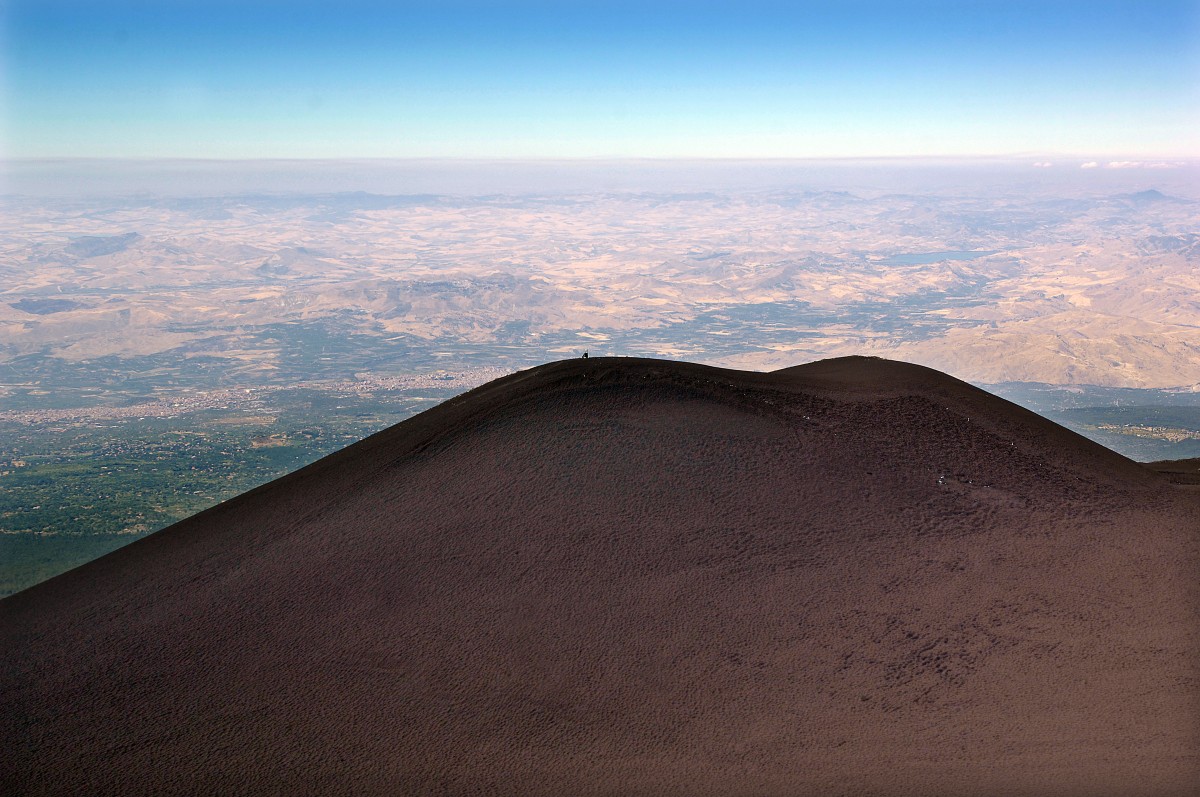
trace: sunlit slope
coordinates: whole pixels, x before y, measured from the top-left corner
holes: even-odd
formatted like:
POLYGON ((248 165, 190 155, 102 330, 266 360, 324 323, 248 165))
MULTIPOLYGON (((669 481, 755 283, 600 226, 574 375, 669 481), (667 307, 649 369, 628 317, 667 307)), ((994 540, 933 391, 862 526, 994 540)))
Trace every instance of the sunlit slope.
POLYGON ((678 794, 1186 794, 1200 774, 1198 710, 1200 510, 1197 494, 1022 409, 932 370, 882 360, 848 357, 761 375, 662 361, 600 358, 553 363, 492 382, 291 475, 2 602, 4 782, 19 792, 678 794))

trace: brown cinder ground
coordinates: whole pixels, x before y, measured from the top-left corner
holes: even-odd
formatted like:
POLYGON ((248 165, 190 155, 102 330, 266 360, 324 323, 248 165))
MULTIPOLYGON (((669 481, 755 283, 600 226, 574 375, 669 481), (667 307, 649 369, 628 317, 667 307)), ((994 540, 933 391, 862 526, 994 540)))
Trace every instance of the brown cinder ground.
POLYGON ((1200 494, 995 397, 932 370, 878 359, 843 358, 761 375, 653 360, 591 358, 549 364, 490 383, 297 472, 0 603, 0 775, 7 794, 1038 795, 1194 795, 1200 780, 1200 494))

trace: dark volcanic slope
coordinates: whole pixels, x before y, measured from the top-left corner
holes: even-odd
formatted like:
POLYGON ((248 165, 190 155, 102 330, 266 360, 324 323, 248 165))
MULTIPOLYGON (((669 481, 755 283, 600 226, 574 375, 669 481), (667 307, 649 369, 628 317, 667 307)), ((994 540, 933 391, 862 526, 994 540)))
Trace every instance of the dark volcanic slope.
POLYGON ((262 794, 1192 794, 1200 780, 1199 495, 1038 417, 934 371, 880 360, 851 357, 761 375, 647 360, 593 359, 550 364, 489 384, 301 471, 0 603, 0 647, 4 656, 0 774, 8 791, 33 793, 262 794))

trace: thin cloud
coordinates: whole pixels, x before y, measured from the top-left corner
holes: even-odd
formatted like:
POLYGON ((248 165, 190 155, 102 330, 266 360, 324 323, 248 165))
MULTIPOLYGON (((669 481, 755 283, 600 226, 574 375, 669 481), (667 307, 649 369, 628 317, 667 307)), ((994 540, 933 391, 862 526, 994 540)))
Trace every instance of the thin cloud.
POLYGON ((1086 162, 1081 164, 1080 169, 1093 169, 1099 166, 1098 162, 1092 161, 1090 162, 1086 162))

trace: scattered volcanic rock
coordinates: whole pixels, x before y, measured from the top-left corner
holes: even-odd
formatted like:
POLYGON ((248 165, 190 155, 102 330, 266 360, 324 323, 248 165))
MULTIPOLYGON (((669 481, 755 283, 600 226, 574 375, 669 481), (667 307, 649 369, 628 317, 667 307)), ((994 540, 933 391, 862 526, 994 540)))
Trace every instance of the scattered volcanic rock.
POLYGON ((651 360, 592 358, 550 364, 492 382, 288 476, 1 602, 0 778, 9 792, 36 794, 787 794, 1192 795, 1200 777, 1200 495, 1022 409, 933 370, 876 359, 846 357, 766 374, 651 360))

